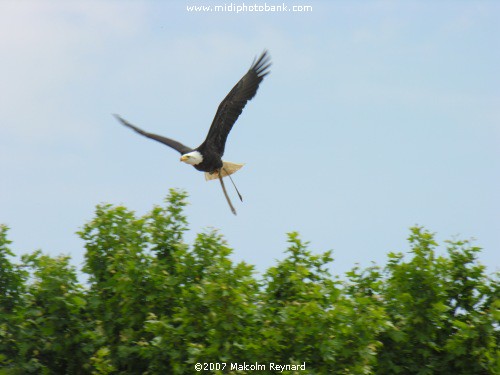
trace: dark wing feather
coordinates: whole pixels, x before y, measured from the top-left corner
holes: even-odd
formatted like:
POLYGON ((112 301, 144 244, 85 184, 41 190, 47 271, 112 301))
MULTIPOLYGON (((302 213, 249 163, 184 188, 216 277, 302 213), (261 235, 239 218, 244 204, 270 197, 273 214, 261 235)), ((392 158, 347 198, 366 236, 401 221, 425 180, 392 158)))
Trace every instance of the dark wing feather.
POLYGON ((183 154, 193 151, 192 149, 172 139, 144 131, 141 129, 133 125, 119 116, 115 114, 114 116, 124 125, 132 129, 138 133, 144 136, 157 141, 166 145, 174 149, 180 153, 183 154))
POLYGON ((249 70, 232 89, 220 104, 212 123, 210 129, 204 142, 198 149, 210 148, 218 153, 222 156, 224 152, 227 137, 237 119, 248 101, 254 97, 260 84, 265 76, 269 73, 269 68, 271 65, 270 58, 267 51, 264 51, 260 57, 253 62, 249 70))

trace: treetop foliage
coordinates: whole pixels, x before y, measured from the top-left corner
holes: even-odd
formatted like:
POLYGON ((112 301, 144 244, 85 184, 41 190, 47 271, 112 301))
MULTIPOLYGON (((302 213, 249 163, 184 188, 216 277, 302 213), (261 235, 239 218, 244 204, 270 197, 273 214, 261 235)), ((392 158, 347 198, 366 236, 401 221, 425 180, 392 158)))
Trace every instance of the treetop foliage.
POLYGON ((0 226, 0 374, 196 374, 196 363, 207 367, 199 373, 228 374, 399 374, 500 374, 500 291, 498 274, 489 276, 477 259, 481 249, 464 240, 445 241, 446 255, 437 255, 438 244, 433 233, 417 226, 410 229, 409 254, 389 253, 386 266, 355 267, 341 279, 329 272, 333 260, 330 252, 315 254, 296 232, 289 233, 285 257, 259 277, 252 266, 244 262, 234 263, 230 257, 232 250, 216 230, 199 233, 191 246, 183 241, 189 225, 183 211, 187 196, 183 191, 171 190, 164 204, 141 216, 123 206, 98 205, 94 216, 77 234, 85 241, 85 263, 82 270, 89 275, 88 285, 79 284, 77 271, 67 256, 51 257, 38 251, 22 256, 20 263, 14 263, 6 226, 0 226), (289 366, 282 373, 270 367, 270 363, 289 366), (263 364, 259 372, 248 368, 249 364, 263 364))

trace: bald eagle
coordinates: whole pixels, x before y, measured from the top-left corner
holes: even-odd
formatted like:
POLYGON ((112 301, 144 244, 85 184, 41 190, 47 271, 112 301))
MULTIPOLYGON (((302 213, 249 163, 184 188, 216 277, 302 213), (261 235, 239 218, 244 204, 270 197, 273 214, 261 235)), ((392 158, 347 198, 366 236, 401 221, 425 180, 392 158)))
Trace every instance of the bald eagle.
POLYGON ((175 140, 148 132, 138 128, 122 118, 118 115, 114 115, 122 124, 147 137, 169 146, 181 154, 180 161, 191 165, 198 170, 205 172, 205 180, 219 179, 223 191, 232 213, 236 215, 236 211, 229 198, 223 181, 223 177, 229 176, 241 201, 242 197, 232 180, 230 175, 239 170, 243 165, 222 160, 228 135, 247 102, 255 96, 259 86, 263 79, 269 72, 271 64, 268 52, 264 51, 259 58, 254 60, 249 70, 230 91, 219 106, 205 140, 201 145, 194 149, 190 148, 175 140))

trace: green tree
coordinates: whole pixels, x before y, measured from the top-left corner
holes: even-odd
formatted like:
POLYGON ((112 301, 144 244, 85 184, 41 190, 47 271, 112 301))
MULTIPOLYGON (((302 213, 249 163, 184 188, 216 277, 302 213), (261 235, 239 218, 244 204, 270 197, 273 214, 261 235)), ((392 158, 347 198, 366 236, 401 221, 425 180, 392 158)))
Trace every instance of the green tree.
POLYGON ((269 361, 284 363, 306 363, 309 374, 358 374, 369 373, 376 362, 376 352, 380 344, 377 340, 378 333, 384 329, 386 322, 384 311, 378 307, 369 299, 362 297, 350 298, 343 293, 341 282, 335 281, 329 272, 327 266, 332 260, 330 251, 320 255, 313 255, 307 248, 307 243, 300 241, 297 232, 288 234, 289 247, 287 251, 288 256, 265 274, 265 288, 261 296, 260 318, 262 322, 261 340, 255 341, 256 345, 263 343, 259 356, 269 361))
MULTIPOLYGON (((14 266, 2 260, 2 283, 8 290, 2 292, 1 337, 0 348, 0 374, 23 374, 27 373, 42 374, 81 374, 88 373, 88 359, 92 344, 89 335, 90 320, 85 311, 86 301, 82 287, 78 284, 75 270, 69 263, 69 257, 52 258, 37 251, 32 254, 23 256, 21 266, 14 266), (4 304, 6 298, 8 303, 4 304)), ((7 243, 4 232, 2 236, 3 242, 7 243)))
POLYGON ((500 352, 498 348, 499 339, 498 322, 498 282, 488 278, 484 271, 484 266, 478 264, 476 258, 479 248, 473 247, 466 241, 448 241, 448 257, 436 255, 435 249, 437 245, 433 235, 420 227, 413 227, 409 239, 413 258, 405 262, 402 254, 389 253, 389 261, 386 270, 386 281, 379 287, 385 309, 392 322, 392 328, 380 335, 385 348, 379 354, 378 374, 490 374, 499 373, 499 364, 500 352))
POLYGON ((149 299, 153 297, 151 287, 151 266, 154 258, 147 252, 148 237, 144 218, 136 218, 135 213, 123 207, 113 207, 109 205, 101 205, 96 208, 95 218, 84 226, 79 233, 85 244, 86 251, 84 271, 90 275, 89 280, 90 287, 87 294, 90 313, 94 316, 97 330, 96 335, 97 342, 95 355, 91 359, 99 369, 98 373, 113 371, 120 373, 143 373, 148 366, 139 355, 140 346, 136 344, 143 339, 143 325, 150 311, 149 299))
POLYGON ((13 264, 9 259, 14 256, 9 247, 10 242, 7 238, 8 227, 0 224, 0 366, 5 368, 13 366, 19 349, 17 339, 19 335, 18 326, 22 319, 23 314, 18 311, 24 308, 23 297, 25 293, 25 286, 26 272, 20 267, 13 264))
POLYGON ((254 325, 258 285, 252 276, 253 268, 244 263, 234 264, 229 258, 231 251, 216 231, 198 235, 191 251, 185 253, 183 258, 179 259, 178 268, 185 268, 179 273, 185 277, 176 279, 179 292, 175 305, 167 314, 152 314, 145 328, 155 336, 144 349, 144 354, 150 361, 150 373, 190 374, 194 372, 193 365, 199 362, 235 362, 247 360, 249 336, 253 335, 256 329, 254 325))
MULTIPOLYGON (((99 205, 92 220, 85 224, 79 233, 86 248, 84 271, 90 276, 86 286, 79 285, 76 271, 67 256, 51 257, 38 252, 23 256, 20 264, 14 264, 6 226, 0 226, 0 375, 37 374, 192 374, 196 363, 226 363, 226 370, 208 371, 217 374, 243 374, 252 372, 231 370, 230 363, 305 364, 307 374, 441 374, 445 375, 500 374, 499 283, 497 275, 488 276, 477 260, 480 249, 467 241, 447 241, 444 255, 437 256, 437 243, 433 234, 420 227, 411 228, 409 257, 390 252, 387 266, 356 267, 343 279, 331 275, 332 253, 313 253, 295 231, 289 234, 285 257, 259 277, 251 265, 231 261, 232 250, 216 230, 199 233, 191 245, 183 242, 188 225, 183 209, 187 203, 185 192, 172 190, 162 206, 156 206, 147 214, 140 216, 123 206, 99 205)), ((292 370, 283 374, 303 374, 292 370)))
POLYGON ((32 254, 23 256, 23 262, 32 275, 32 280, 27 289, 25 300, 26 307, 21 325, 20 340, 20 353, 25 362, 24 370, 35 373, 78 374, 84 374, 88 365, 88 356, 92 350, 92 345, 89 335, 90 321, 86 313, 86 300, 82 286, 78 283, 75 269, 69 263, 69 257, 63 256, 52 258, 37 251, 32 254))

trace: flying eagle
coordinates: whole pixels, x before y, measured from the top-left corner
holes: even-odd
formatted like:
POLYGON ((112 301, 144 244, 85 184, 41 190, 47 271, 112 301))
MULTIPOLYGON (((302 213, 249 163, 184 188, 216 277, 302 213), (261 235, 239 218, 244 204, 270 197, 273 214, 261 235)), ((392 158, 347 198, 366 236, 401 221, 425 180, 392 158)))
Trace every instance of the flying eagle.
POLYGON ((242 198, 230 176, 241 168, 243 164, 233 163, 222 160, 228 135, 247 102, 255 96, 259 86, 263 79, 269 72, 271 64, 268 52, 264 51, 259 58, 254 60, 248 72, 243 76, 222 101, 219 106, 205 140, 201 145, 194 149, 172 139, 151 133, 142 130, 117 115, 114 116, 124 125, 144 136, 164 144, 176 150, 182 155, 180 161, 184 162, 205 173, 206 180, 219 179, 225 196, 232 212, 236 215, 236 211, 231 202, 224 185, 223 177, 229 176, 241 201, 242 198))

